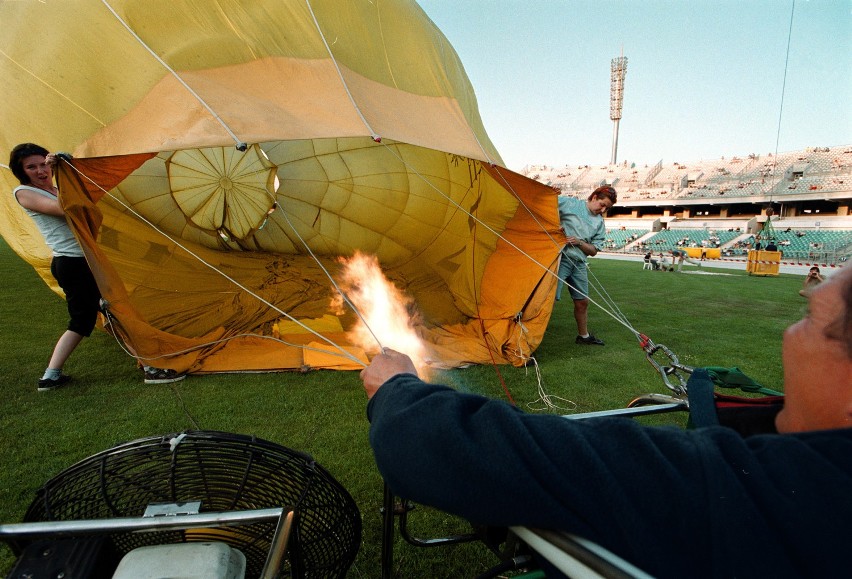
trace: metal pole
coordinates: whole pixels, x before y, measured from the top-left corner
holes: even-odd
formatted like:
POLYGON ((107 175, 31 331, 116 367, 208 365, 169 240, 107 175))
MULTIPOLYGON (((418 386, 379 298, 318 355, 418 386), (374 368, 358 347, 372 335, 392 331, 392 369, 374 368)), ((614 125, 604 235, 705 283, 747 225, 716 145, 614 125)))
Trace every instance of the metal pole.
POLYGON ((615 165, 617 161, 617 148, 618 142, 619 122, 622 117, 624 82, 627 65, 627 58, 623 56, 623 49, 622 56, 612 59, 611 64, 611 87, 610 110, 610 118, 613 122, 613 143, 610 164, 615 165))
POLYGON ((198 527, 225 525, 240 525, 261 522, 277 521, 283 512, 281 508, 165 516, 56 521, 43 521, 0 525, 0 540, 9 540, 56 535, 78 535, 97 534, 107 532, 158 531, 163 530, 188 529, 198 527))
POLYGON ((619 127, 620 119, 613 120, 613 130, 612 147, 610 165, 616 165, 617 155, 618 141, 619 127))

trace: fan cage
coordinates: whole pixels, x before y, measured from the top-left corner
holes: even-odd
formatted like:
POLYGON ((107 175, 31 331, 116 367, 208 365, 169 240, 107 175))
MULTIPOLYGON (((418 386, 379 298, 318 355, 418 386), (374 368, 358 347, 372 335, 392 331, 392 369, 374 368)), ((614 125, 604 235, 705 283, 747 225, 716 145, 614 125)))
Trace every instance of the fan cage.
MULTIPOLYGON (((37 492, 24 517, 25 522, 99 519, 143 516, 149 504, 201 501, 200 512, 213 512, 279 508, 295 511, 294 524, 279 574, 292 577, 344 577, 360 547, 362 526, 359 510, 347 490, 309 455, 251 436, 212 431, 190 431, 140 439, 120 445, 92 456, 68 468, 47 482, 37 492)), ((109 534, 109 541, 122 556, 136 547, 194 541, 220 541, 240 550, 246 556, 246 578, 259 577, 266 561, 276 527, 273 521, 235 526, 197 529, 109 534)))

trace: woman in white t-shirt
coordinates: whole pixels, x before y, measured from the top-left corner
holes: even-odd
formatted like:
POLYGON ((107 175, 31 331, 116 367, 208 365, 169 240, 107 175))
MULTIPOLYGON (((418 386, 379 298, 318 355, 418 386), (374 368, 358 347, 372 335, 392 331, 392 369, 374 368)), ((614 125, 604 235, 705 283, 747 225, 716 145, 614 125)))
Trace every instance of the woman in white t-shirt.
MULTIPOLYGON (((100 306, 101 294, 81 247, 69 226, 58 198, 58 190, 53 181, 53 168, 56 163, 56 156, 40 146, 32 143, 22 143, 11 151, 9 166, 22 185, 15 188, 13 193, 17 201, 34 221, 52 251, 51 272, 65 294, 70 319, 67 329, 60 337, 56 344, 44 374, 38 382, 38 391, 48 391, 60 387, 70 381, 70 377, 62 372, 63 365, 83 339, 91 334, 95 326, 100 306)), ((174 382, 186 376, 171 370, 143 366, 146 384, 174 382)))
POLYGON ((52 390, 68 382, 71 378, 62 372, 63 365, 80 342, 91 333, 95 326, 99 309, 100 292, 80 246, 67 223, 64 212, 58 200, 58 190, 53 182, 53 167, 56 162, 55 156, 42 147, 32 143, 24 143, 15 147, 10 156, 9 166, 21 184, 13 193, 17 201, 34 221, 52 252, 51 273, 65 293, 70 320, 67 329, 60 337, 56 344, 44 375, 38 382, 38 391, 52 390))

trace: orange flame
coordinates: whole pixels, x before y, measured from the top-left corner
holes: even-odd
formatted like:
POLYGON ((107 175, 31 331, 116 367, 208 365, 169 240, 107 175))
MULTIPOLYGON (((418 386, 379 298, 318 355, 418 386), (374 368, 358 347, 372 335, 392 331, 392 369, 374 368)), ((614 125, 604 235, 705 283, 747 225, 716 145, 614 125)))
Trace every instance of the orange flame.
MULTIPOLYGON (((340 258, 344 270, 338 285, 360 314, 360 318, 347 337, 352 343, 362 348, 369 354, 376 355, 382 347, 388 347, 408 355, 422 376, 427 367, 425 356, 426 352, 424 346, 415 329, 418 322, 414 300, 405 294, 385 277, 375 256, 367 255, 356 252, 350 259, 340 258)), ((342 298, 335 298, 335 305, 342 306, 342 298)))

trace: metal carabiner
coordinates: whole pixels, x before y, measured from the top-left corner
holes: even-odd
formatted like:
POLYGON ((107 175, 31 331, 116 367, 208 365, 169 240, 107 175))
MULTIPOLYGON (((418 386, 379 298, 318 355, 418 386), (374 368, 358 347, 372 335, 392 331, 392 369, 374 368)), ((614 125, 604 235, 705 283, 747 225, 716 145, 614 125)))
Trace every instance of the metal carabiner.
POLYGON ((680 363, 677 356, 667 347, 661 344, 655 344, 650 338, 643 334, 637 334, 640 341, 640 347, 646 352, 646 357, 649 362, 661 376, 664 383, 668 388, 678 396, 682 397, 687 395, 687 390, 686 386, 688 379, 683 374, 691 375, 693 368, 680 363), (667 358, 668 364, 660 364, 653 358, 659 351, 667 358))

